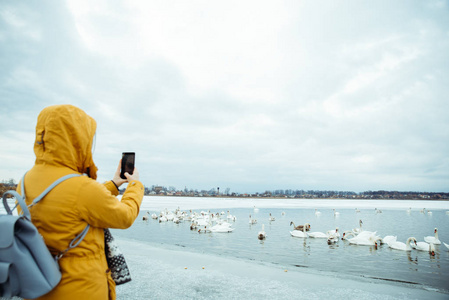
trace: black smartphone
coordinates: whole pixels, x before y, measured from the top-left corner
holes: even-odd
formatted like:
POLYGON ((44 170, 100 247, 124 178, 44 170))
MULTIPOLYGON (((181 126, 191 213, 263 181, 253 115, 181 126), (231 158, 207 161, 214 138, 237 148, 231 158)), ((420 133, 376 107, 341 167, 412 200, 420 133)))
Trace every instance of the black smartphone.
POLYGON ((134 168, 135 164, 135 152, 124 152, 122 153, 121 168, 120 176, 122 179, 126 179, 124 173, 127 172, 132 175, 133 173, 134 168))

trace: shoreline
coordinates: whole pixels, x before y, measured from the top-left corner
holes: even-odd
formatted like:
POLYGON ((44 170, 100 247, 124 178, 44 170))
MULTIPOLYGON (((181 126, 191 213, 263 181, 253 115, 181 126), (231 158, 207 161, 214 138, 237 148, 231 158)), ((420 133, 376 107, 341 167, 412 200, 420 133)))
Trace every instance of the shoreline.
POLYGON ((449 211, 449 201, 419 200, 368 200, 364 201, 343 199, 339 200, 331 199, 290 199, 246 198, 222 198, 192 197, 166 196, 144 196, 141 208, 141 210, 161 211, 163 209, 167 208, 171 210, 178 208, 185 209, 214 209, 237 208, 272 208, 297 209, 331 208, 352 209, 356 208, 361 209, 407 209, 412 208, 413 211, 425 208, 428 210, 444 210, 449 211))
POLYGON ((117 287, 117 299, 140 299, 157 298, 180 299, 215 299, 232 298, 265 299, 269 298, 280 299, 309 298, 313 299, 334 298, 359 299, 447 299, 449 294, 422 285, 400 282, 393 282, 388 279, 381 279, 329 273, 302 268, 294 269, 273 265, 197 252, 192 252, 163 246, 159 247, 140 241, 120 237, 116 240, 127 261, 133 281, 117 287))
POLYGON ((222 195, 218 196, 202 196, 180 195, 167 195, 159 194, 153 195, 149 194, 143 196, 154 197, 165 197, 188 198, 197 198, 220 199, 260 199, 283 200, 315 200, 350 201, 409 201, 427 201, 432 202, 430 201, 443 202, 449 202, 449 199, 434 199, 412 198, 408 199, 400 198, 340 198, 342 197, 336 198, 323 198, 319 197, 315 198, 311 197, 275 197, 271 196, 267 197, 247 196, 226 196, 222 195))

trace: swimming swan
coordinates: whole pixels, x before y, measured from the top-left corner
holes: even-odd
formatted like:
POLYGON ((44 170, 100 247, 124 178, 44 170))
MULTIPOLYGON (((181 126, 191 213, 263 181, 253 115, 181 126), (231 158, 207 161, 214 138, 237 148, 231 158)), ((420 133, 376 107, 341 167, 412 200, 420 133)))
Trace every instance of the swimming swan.
POLYGON ((311 238, 327 238, 330 236, 322 232, 310 232, 312 233, 308 233, 308 236, 311 238))
POLYGON ((256 219, 252 219, 251 215, 249 215, 249 224, 252 225, 257 223, 257 220, 256 219))
POLYGON ((223 221, 209 228, 211 232, 223 233, 232 232, 235 228, 230 227, 233 226, 229 223, 225 221, 223 221))
MULTIPOLYGON (((293 225, 294 229, 294 230, 303 231, 304 225, 300 225, 296 226, 295 225, 293 221, 291 221, 290 226, 293 225)), ((306 227, 306 231, 309 231, 310 229, 310 224, 306 223, 309 225, 306 227)))
POLYGON ((435 256, 435 248, 433 243, 419 242, 417 242, 414 248, 419 251, 426 251, 433 256, 435 256))
POLYGON ((398 242, 400 241, 393 242, 389 244, 389 247, 396 250, 407 251, 411 251, 412 249, 410 245, 410 244, 412 240, 415 244, 416 246, 416 240, 414 237, 410 237, 406 240, 408 241, 404 244, 403 242, 398 242))
POLYGON ((434 230, 434 236, 432 237, 433 236, 428 236, 424 237, 424 240, 428 243, 433 243, 435 245, 440 245, 441 243, 441 242, 438 237, 438 230, 436 227, 434 230))
POLYGON ((296 230, 290 231, 291 236, 300 238, 304 238, 308 237, 308 234, 306 233, 306 229, 309 225, 307 222, 305 225, 304 223, 303 229, 302 231, 296 230))
POLYGON ((337 243, 339 239, 340 238, 334 235, 330 235, 327 240, 327 242, 330 246, 333 243, 337 243))
POLYGON ((361 220, 359 220, 359 228, 355 228, 352 230, 356 235, 362 232, 363 231, 362 227, 363 221, 361 220))
POLYGON ((390 235, 386 236, 382 239, 382 243, 384 244, 388 244, 388 245, 393 242, 396 242, 397 240, 397 236, 393 236, 390 235))
POLYGON ((376 236, 376 232, 369 234, 360 234, 357 236, 348 240, 350 244, 361 245, 372 246, 376 246, 380 243, 382 239, 378 236, 376 236))
POLYGON ((330 230, 325 233, 329 236, 333 235, 339 237, 340 237, 340 234, 338 226, 335 230, 330 230))
POLYGON ((345 231, 344 233, 343 231, 342 240, 346 240, 349 239, 348 235, 349 236, 355 237, 356 236, 354 232, 352 231, 345 231))

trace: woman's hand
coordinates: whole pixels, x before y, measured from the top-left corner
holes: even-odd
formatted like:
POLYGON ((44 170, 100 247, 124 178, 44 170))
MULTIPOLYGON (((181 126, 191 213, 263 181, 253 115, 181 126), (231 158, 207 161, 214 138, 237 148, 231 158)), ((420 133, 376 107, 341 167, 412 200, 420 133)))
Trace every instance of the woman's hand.
POLYGON ((139 173, 137 169, 138 168, 134 168, 133 173, 132 175, 127 172, 124 173, 125 177, 127 178, 127 182, 130 182, 134 180, 139 181, 140 181, 139 178, 139 173))
POLYGON ((119 163, 119 164, 112 180, 118 188, 119 187, 124 183, 129 182, 133 180, 135 180, 139 181, 139 173, 137 169, 135 167, 132 175, 127 172, 124 173, 126 179, 124 179, 120 177, 121 169, 121 159, 119 163))

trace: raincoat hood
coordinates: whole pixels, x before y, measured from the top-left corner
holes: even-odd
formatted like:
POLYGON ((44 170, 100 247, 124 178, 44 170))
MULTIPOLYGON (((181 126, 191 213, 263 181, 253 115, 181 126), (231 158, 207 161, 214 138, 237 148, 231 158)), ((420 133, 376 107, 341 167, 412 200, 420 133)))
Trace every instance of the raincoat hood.
POLYGON ((83 110, 71 105, 54 105, 46 108, 39 114, 36 127, 36 136, 34 146, 34 150, 36 157, 36 164, 44 164, 67 167, 80 173, 84 173, 93 179, 96 179, 97 169, 93 161, 92 152, 92 145, 96 130, 96 123, 94 119, 86 114, 83 110))

